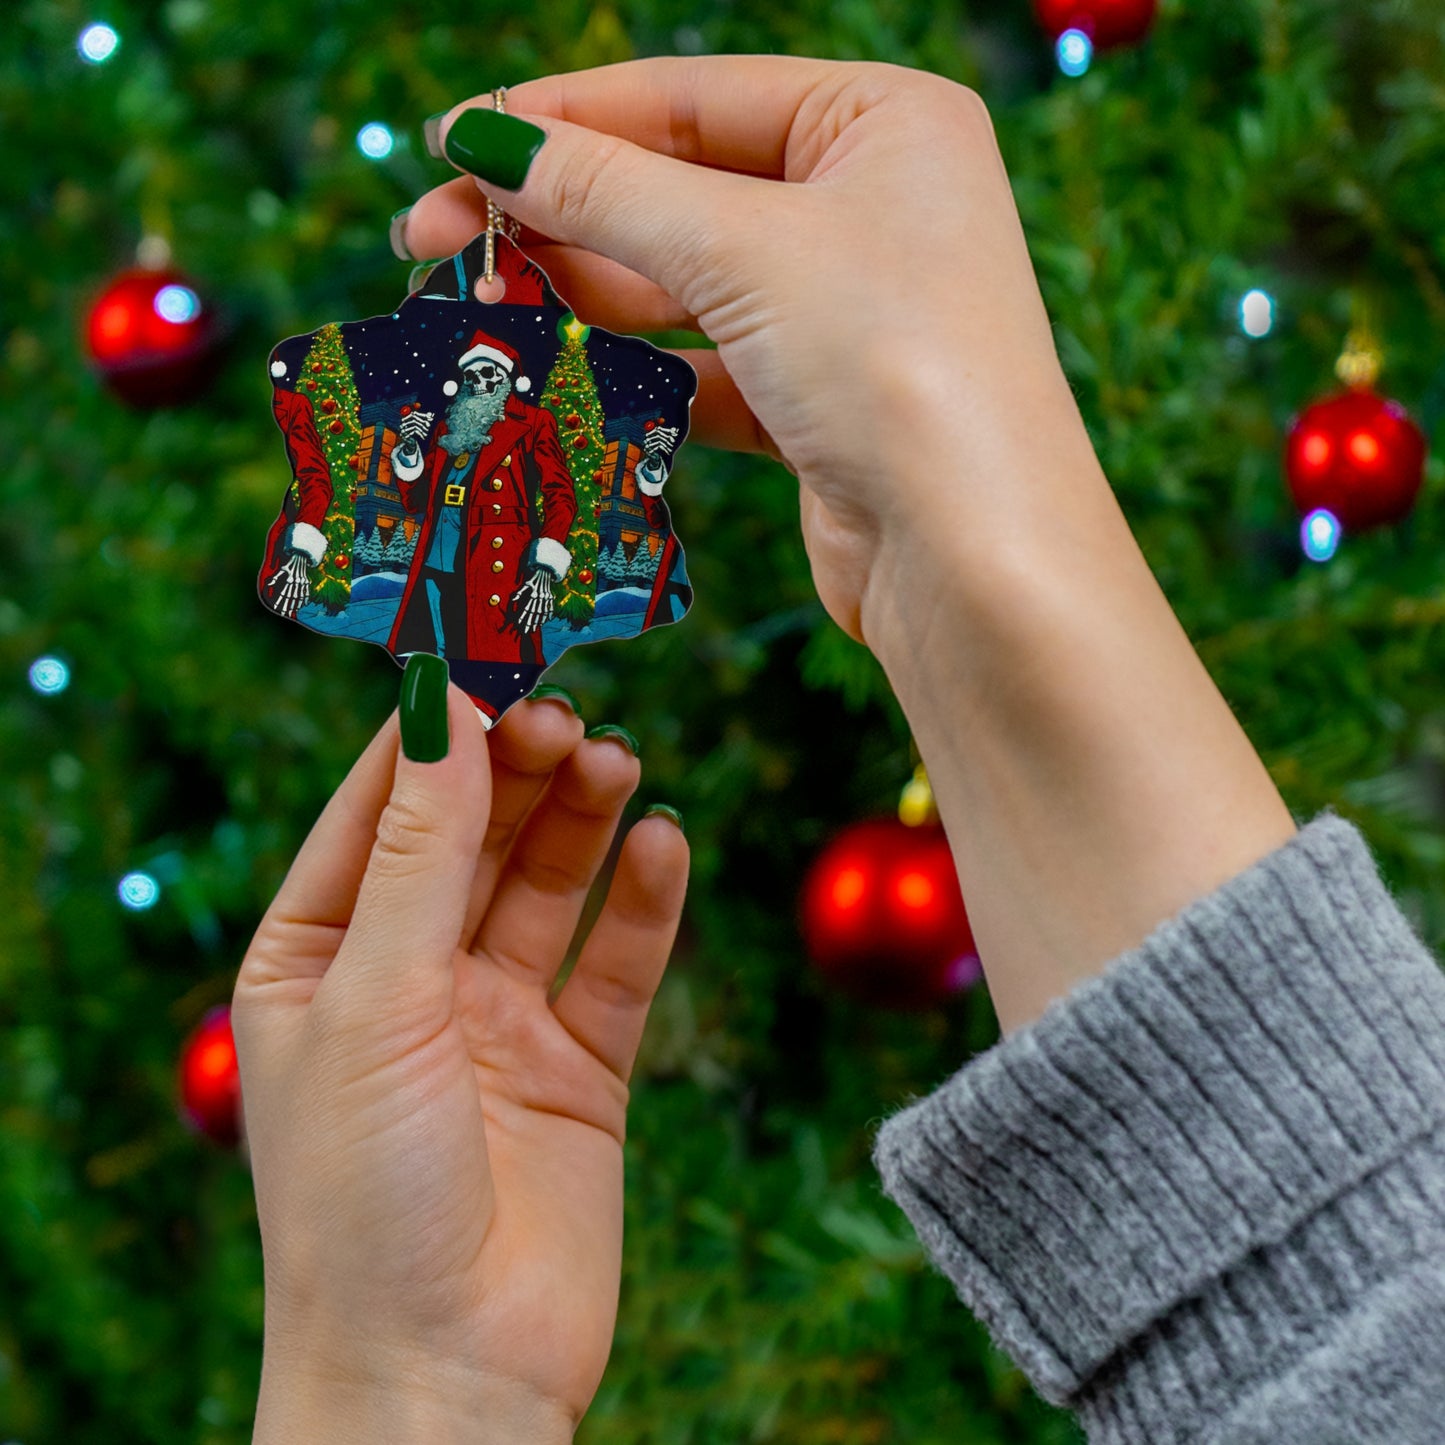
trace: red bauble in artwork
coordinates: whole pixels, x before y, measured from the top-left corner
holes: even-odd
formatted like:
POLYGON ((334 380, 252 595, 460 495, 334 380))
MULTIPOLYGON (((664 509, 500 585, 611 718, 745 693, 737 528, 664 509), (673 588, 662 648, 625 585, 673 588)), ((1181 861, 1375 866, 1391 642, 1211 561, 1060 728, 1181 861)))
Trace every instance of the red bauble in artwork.
POLYGON ((911 827, 891 818, 879 818, 851 825, 838 835, 815 860, 804 882, 800 902, 803 935, 810 959, 821 974, 840 991, 874 1007, 915 1010, 936 1006, 978 980, 982 972, 944 830, 937 824, 911 827))
POLYGON ((185 401, 198 395, 212 379, 219 356, 219 332, 215 317, 192 283, 173 270, 137 268, 121 273, 99 294, 86 317, 86 351, 108 387, 122 399, 137 407, 154 407, 185 401))
POLYGON ((1137 43, 1145 37, 1153 24, 1157 9, 1157 0, 1035 0, 1035 10, 1040 24, 1051 39, 1056 39, 1066 31, 1076 29, 1087 35, 1096 51, 1137 43))
POLYGON ((1315 402, 1299 414, 1289 430, 1285 450, 1285 470, 1290 493, 1302 517, 1320 508, 1330 511, 1347 533, 1400 521, 1410 512, 1422 483, 1426 451, 1426 438, 1399 403, 1383 397, 1369 388, 1357 387, 1315 402))
POLYGON ((178 1069, 178 1088, 183 1118, 191 1127, 225 1147, 234 1147, 240 1141, 240 1079, 228 1006, 220 1006, 209 1011, 183 1046, 178 1069))
POLYGON ((581 568, 577 575, 577 579, 581 585, 586 586, 590 584, 593 580, 594 574, 590 568, 581 568))

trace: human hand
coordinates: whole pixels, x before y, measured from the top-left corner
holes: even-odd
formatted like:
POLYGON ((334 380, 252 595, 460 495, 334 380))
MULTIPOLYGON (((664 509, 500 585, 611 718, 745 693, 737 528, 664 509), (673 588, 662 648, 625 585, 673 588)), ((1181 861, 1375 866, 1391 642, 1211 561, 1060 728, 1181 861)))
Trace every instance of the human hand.
POLYGON ((399 755, 397 716, 387 721, 322 814, 261 924, 239 972, 232 1011, 265 1264, 266 1348, 255 1440, 569 1439, 602 1378, 615 1326, 621 1267, 623 1158, 629 1075, 679 921, 689 853, 679 828, 649 816, 628 832, 605 904, 556 1003, 547 1001, 594 879, 641 771, 630 749, 608 739, 583 740, 583 723, 566 707, 542 698, 517 703, 488 735, 466 695, 448 685, 449 753, 427 764, 399 755))
MULTIPOLYGON (((942 533, 994 530, 1001 546, 1015 533, 1019 505, 1045 516, 1044 475, 1097 464, 1056 352, 990 119, 978 95, 941 77, 897 67, 766 56, 647 59, 528 82, 508 90, 507 113, 541 125, 548 135, 518 191, 466 176, 424 194, 405 217, 404 244, 415 257, 451 254, 485 226, 488 195, 524 225, 521 243, 585 320, 618 331, 698 328, 718 349, 679 351, 700 373, 692 424, 699 440, 737 449, 760 449, 785 462, 800 480, 803 533, 819 594, 832 617, 861 640, 866 595, 885 553, 899 576, 942 533)), ((464 102, 441 118, 437 134, 456 163, 485 171, 487 142, 458 117, 492 105, 488 94, 464 102)))

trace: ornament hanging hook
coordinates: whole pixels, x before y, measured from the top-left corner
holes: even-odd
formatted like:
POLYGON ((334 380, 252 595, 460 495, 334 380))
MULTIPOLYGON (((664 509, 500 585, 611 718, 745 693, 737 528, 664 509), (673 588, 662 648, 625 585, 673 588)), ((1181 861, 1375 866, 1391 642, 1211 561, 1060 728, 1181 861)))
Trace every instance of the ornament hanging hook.
MULTIPOLYGON (((495 236, 499 229, 511 240, 515 242, 520 234, 520 225, 515 219, 510 217, 494 202, 488 197, 487 206, 487 224, 485 236, 485 256, 484 279, 489 287, 495 276, 495 236)), ((492 107, 497 113, 505 114, 506 87, 497 87, 492 93, 492 107)))

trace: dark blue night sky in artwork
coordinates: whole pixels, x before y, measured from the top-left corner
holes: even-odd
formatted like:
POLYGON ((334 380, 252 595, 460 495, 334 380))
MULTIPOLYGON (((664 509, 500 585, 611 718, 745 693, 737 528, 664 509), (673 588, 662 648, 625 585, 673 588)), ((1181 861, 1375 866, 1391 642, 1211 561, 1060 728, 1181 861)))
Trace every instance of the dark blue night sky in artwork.
MULTIPOLYGON (((343 324, 342 333, 362 405, 391 398, 416 400, 423 409, 443 414, 452 399, 444 392, 445 383, 461 379, 457 364, 478 328, 509 343, 522 357, 521 371, 532 383, 524 399, 540 405, 545 382, 562 346, 556 327, 570 313, 543 306, 521 307, 409 297, 397 313, 343 324)), ((688 430, 688 405, 697 383, 687 364, 635 338, 618 336, 594 327, 586 343, 605 418, 662 413, 669 424, 688 430)), ((315 333, 280 343, 271 356, 287 366, 278 384, 293 385, 315 333)))

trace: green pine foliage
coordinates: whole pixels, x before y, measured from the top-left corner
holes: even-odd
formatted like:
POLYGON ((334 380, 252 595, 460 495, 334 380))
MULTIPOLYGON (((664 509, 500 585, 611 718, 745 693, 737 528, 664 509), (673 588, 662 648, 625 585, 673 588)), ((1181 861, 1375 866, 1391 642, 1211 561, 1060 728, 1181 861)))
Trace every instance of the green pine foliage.
MULTIPOLYGON (((387 217, 455 172, 425 157, 420 120, 502 82, 640 55, 774 51, 919 65, 976 87, 989 101, 1067 373, 1124 512, 1189 635, 1300 819, 1330 805, 1363 827, 1399 900, 1433 948, 1445 944, 1445 608, 1440 459, 1404 525, 1348 539, 1328 565, 1305 563, 1279 468, 1283 431, 1296 409, 1333 387, 1332 365, 1363 297, 1386 350, 1380 385, 1436 434, 1445 390, 1445 128, 1439 124, 1445 45, 1434 0, 1167 0, 1151 40, 1065 80, 1020 0, 570 1, 469 11, 439 0, 365 6, 221 0, 109 5, 122 45, 102 67, 76 57, 84 6, 19 0, 0 51, 1 516, 0 631, 0 1438, 36 1445, 245 1445, 262 1359, 262 1262, 246 1165, 190 1135, 175 1115, 176 1053, 209 1007, 227 1001, 249 936, 326 798, 396 703, 398 670, 379 648, 323 637, 269 614, 255 598, 256 569, 288 477, 264 361, 278 339, 394 309, 409 274, 386 244, 387 217), (196 404, 138 413, 117 402, 87 370, 78 335, 87 304, 149 232, 161 233, 231 332, 228 365, 196 404), (1257 342, 1240 335, 1236 307, 1252 285, 1276 295, 1277 330, 1257 342), (116 881, 136 867, 161 880, 161 900, 145 914, 120 909, 116 881), (25 686, 26 668, 44 654, 70 664, 70 688, 45 698, 25 686), (389 158, 368 161, 353 137, 379 117, 398 133, 389 158)), ((685 621, 612 646, 572 649, 548 676, 580 697, 589 723, 622 722, 640 738, 645 780, 627 821, 656 799, 680 807, 694 848, 689 910, 631 1082, 625 1258, 617 1341, 582 1444, 1063 1445, 1079 1437, 991 1348, 878 1186, 867 1151, 880 1117, 935 1087, 998 1035, 982 992, 922 1015, 888 1015, 836 995, 808 969, 792 919, 799 880, 816 849, 848 820, 890 808, 912 768, 908 730, 876 663, 821 613, 797 528, 797 489, 777 466, 688 445, 666 492, 697 599, 685 621)), ((985 367, 999 338, 960 337, 985 367)))
POLYGON ((350 596, 355 528, 356 459, 361 437, 358 394, 338 323, 329 323, 320 329, 305 359, 298 385, 313 405, 316 427, 331 473, 333 496, 322 528, 328 547, 312 583, 312 595, 333 615, 344 609, 350 596))
POLYGON ((598 585, 598 543, 597 514, 604 449, 603 430, 605 420, 585 344, 587 329, 574 326, 565 333, 566 338, 543 388, 542 403, 556 417, 563 455, 573 480, 578 508, 565 543, 572 558, 567 577, 554 592, 557 613, 581 628, 593 615, 598 585))

